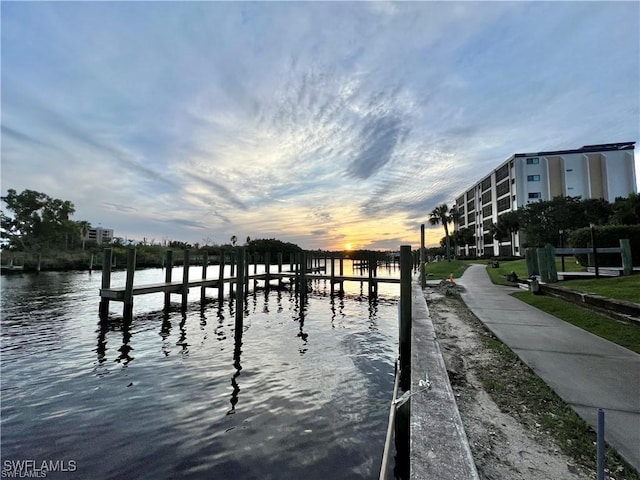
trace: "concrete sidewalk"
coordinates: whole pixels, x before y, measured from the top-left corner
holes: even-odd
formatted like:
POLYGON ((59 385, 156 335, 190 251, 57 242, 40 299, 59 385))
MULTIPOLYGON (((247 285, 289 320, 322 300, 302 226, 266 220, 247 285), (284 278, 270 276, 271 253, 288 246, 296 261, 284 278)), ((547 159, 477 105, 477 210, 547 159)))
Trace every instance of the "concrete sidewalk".
POLYGON ((471 265, 457 282, 465 288, 466 292, 462 294, 463 300, 472 311, 501 341, 507 345, 571 406, 583 419, 596 429, 598 407, 605 409, 605 438, 627 461, 640 471, 640 355, 587 332, 528 305, 508 295, 517 289, 493 285, 483 265, 471 265))

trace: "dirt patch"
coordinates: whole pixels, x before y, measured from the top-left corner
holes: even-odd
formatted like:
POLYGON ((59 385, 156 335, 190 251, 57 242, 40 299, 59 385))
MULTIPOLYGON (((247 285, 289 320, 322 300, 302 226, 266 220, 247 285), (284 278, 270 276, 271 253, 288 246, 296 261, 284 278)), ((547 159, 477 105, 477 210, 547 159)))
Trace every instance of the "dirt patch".
POLYGON ((561 452, 559 445, 541 423, 540 412, 534 412, 527 401, 502 388, 491 389, 492 383, 521 385, 523 370, 528 368, 518 360, 500 355, 499 350, 486 347, 486 340, 497 341, 478 319, 469 311, 458 295, 461 287, 447 282, 425 290, 428 306, 441 348, 480 478, 488 480, 594 479, 596 475, 594 470, 583 465, 561 452))

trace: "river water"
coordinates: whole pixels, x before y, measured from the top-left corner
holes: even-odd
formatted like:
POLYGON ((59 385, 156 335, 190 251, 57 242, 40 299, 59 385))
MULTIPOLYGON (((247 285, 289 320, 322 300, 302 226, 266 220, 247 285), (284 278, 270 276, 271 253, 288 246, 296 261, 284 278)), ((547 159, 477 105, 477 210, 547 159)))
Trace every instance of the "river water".
MULTIPOLYGON (((100 272, 44 272, 39 275, 21 274, 1 277, 1 303, 1 449, 3 478, 19 469, 32 470, 49 461, 51 466, 46 478, 121 479, 360 479, 377 478, 384 444, 397 347, 398 285, 381 284, 377 298, 368 299, 366 284, 345 283, 345 295, 330 295, 328 282, 317 281, 303 308, 295 294, 278 290, 248 292, 242 342, 234 342, 234 303, 218 303, 216 289, 209 290, 210 301, 201 306, 199 288, 190 291, 188 307, 184 315, 177 304, 167 313, 162 312, 163 294, 135 296, 133 322, 122 322, 121 302, 112 302, 109 323, 98 321, 100 272)), ((135 284, 163 282, 162 269, 137 270, 135 284)), ((112 286, 124 285, 124 272, 113 272, 112 286)), ((198 278, 201 269, 191 266, 190 278, 198 278)), ((209 267, 208 277, 217 278, 216 267, 209 267)), ((181 279, 181 268, 174 268, 174 279, 181 279)), ((349 263, 344 274, 352 274, 349 263)))

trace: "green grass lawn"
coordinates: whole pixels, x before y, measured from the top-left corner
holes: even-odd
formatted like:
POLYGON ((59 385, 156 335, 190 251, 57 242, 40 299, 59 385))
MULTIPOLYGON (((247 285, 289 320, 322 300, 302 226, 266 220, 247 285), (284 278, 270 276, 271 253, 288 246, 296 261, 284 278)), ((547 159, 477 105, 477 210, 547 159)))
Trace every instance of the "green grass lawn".
POLYGON ((640 354, 640 327, 616 321, 593 311, 562 300, 557 298, 545 295, 534 295, 529 292, 523 291, 512 294, 517 298, 531 305, 556 317, 640 354))
POLYGON ((453 274, 454 278, 459 278, 463 273, 469 264, 483 262, 482 260, 473 261, 463 260, 465 261, 455 260, 449 262, 445 261, 433 262, 426 264, 425 268, 427 275, 427 280, 437 280, 448 279, 451 274, 453 274))
POLYGON ((635 275, 620 277, 602 277, 598 279, 570 280, 558 283, 557 285, 588 293, 598 294, 606 297, 640 303, 640 275, 635 275))

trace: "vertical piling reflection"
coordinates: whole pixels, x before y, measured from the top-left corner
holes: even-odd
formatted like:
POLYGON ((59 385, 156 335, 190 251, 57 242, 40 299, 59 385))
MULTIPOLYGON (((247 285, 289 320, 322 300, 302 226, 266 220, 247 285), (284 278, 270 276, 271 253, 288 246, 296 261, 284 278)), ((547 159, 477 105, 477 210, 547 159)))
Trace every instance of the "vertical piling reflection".
POLYGON ((103 364, 106 360, 106 345, 107 347, 106 335, 109 330, 109 326, 107 321, 105 319, 101 319, 98 328, 97 332, 98 334, 96 351, 98 364, 103 364))
POLYGON ((242 345, 242 339, 243 333, 242 328, 236 328, 234 335, 234 342, 233 367, 235 368, 235 372, 231 378, 232 392, 230 400, 231 408, 227 413, 227 415, 235 413, 235 409, 239 399, 240 388, 237 380, 241 373, 242 367, 241 363, 242 345))
POLYGON ((162 340, 162 351, 165 356, 169 356, 171 348, 169 344, 168 339, 171 333, 172 324, 169 318, 169 314, 167 310, 165 310, 163 316, 163 320, 160 331, 159 335, 161 336, 162 340))
POLYGON ((180 336, 177 342, 176 341, 176 346, 182 347, 182 354, 187 356, 188 352, 188 347, 189 345, 187 341, 186 324, 186 317, 187 319, 186 313, 183 312, 181 321, 179 325, 180 336))
POLYGON ((123 345, 117 350, 121 353, 115 361, 126 365, 135 358, 129 355, 133 348, 130 344, 131 338, 132 337, 131 330, 132 317, 129 317, 122 320, 122 327, 123 345))

